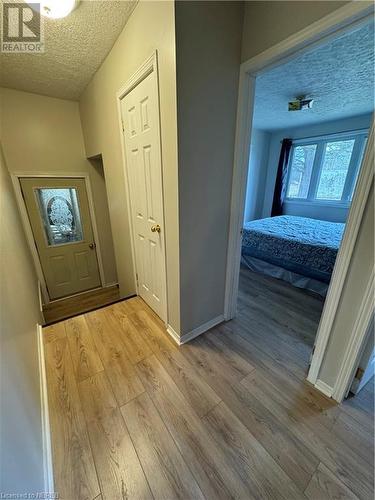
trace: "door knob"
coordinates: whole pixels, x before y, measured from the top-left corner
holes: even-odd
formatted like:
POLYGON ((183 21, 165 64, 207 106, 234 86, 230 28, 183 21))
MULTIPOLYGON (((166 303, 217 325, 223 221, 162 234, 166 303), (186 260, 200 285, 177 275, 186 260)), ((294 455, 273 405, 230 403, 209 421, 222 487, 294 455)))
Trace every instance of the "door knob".
POLYGON ((96 244, 94 243, 90 243, 89 246, 90 249, 94 249, 96 246, 96 244))
POLYGON ((156 232, 160 233, 161 232, 161 228, 159 224, 155 225, 151 227, 151 232, 156 232))

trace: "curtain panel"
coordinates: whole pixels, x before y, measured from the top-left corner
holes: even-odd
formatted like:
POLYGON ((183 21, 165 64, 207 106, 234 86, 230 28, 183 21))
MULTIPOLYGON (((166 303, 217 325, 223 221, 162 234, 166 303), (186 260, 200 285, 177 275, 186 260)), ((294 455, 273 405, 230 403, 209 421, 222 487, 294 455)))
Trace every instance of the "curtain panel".
POLYGON ((281 145, 281 149, 278 167, 273 200, 271 215, 272 217, 282 215, 282 206, 285 199, 286 194, 289 160, 292 144, 292 139, 287 138, 282 141, 281 145))

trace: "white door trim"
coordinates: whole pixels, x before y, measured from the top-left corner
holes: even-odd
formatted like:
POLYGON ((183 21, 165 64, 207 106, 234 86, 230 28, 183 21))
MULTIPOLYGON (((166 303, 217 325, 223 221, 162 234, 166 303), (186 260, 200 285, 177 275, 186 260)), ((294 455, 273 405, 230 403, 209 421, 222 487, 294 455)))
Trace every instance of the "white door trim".
POLYGON ((98 231, 95 214, 90 179, 88 173, 59 173, 37 172, 33 173, 27 172, 17 172, 10 173, 14 189, 15 195, 27 241, 33 260, 37 276, 39 281, 44 303, 45 304, 52 302, 50 299, 38 253, 35 245, 34 238, 21 189, 20 178, 64 178, 84 179, 88 201, 91 222, 96 249, 101 287, 105 287, 104 271, 98 231))
POLYGON ((355 371, 357 369, 364 343, 367 339, 368 328, 374 312, 374 268, 368 279, 366 290, 361 302, 360 309, 353 328, 353 332, 345 353, 343 362, 335 385, 333 389, 332 398, 339 402, 343 400, 352 382, 355 371))
MULTIPOLYGON (((273 66, 283 63, 289 59, 335 36, 340 32, 371 19, 373 7, 363 2, 351 2, 269 49, 240 65, 239 89, 232 188, 229 237, 228 246, 224 313, 225 321, 234 318, 236 313, 241 253, 241 233, 244 214, 250 143, 253 113, 255 81, 256 76, 273 66)), ((350 211, 342 243, 339 251, 317 334, 317 342, 308 377, 309 381, 315 385, 336 314, 338 305, 367 199, 373 175, 371 160, 373 156, 373 128, 372 130, 357 186, 350 211)))
MULTIPOLYGON (((124 131, 121 107, 121 100, 137 86, 141 82, 153 72, 155 76, 154 81, 155 102, 157 109, 157 115, 159 119, 158 134, 158 140, 160 145, 161 167, 162 198, 163 212, 163 228, 165 228, 164 199, 163 166, 160 126, 161 128, 159 94, 158 62, 156 49, 149 58, 145 61, 116 93, 116 97, 118 116, 118 122, 121 139, 121 150, 127 200, 128 222, 129 223, 131 244, 133 265, 133 271, 134 281, 137 293, 139 294, 137 279, 136 261, 135 252, 135 245, 132 219, 131 215, 130 184, 126 160, 126 151, 123 131, 124 131)), ((166 265, 166 247, 165 230, 162 233, 164 253, 163 258, 163 305, 163 321, 168 325, 168 299, 167 288, 166 265)))
MULTIPOLYGON (((312 358, 307 380, 314 385, 317 380, 328 342, 335 319, 339 303, 359 231, 362 220, 363 214, 374 178, 374 125, 372 125, 371 131, 367 142, 367 146, 365 156, 363 160, 357 184, 348 216, 342 240, 336 260, 317 333, 314 354, 312 358)), ((355 332, 353 332, 352 340, 355 336, 355 332)), ((346 363, 350 363, 349 359, 346 363)))

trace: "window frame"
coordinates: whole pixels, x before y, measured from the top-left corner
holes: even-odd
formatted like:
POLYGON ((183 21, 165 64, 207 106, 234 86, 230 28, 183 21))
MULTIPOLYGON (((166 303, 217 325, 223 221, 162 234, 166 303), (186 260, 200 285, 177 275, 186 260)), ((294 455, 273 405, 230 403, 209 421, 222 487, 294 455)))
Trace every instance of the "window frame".
POLYGON ((297 146, 317 145, 316 149, 312 169, 307 197, 305 198, 290 197, 286 196, 284 202, 292 204, 300 204, 348 208, 350 206, 354 192, 355 184, 368 137, 369 129, 358 129, 358 130, 318 136, 293 140, 288 165, 288 173, 286 181, 286 193, 288 192, 292 168, 291 167, 294 157, 294 151, 297 146), (341 199, 337 200, 319 199, 316 197, 323 165, 325 149, 326 143, 346 140, 354 140, 354 143, 344 184, 341 199))

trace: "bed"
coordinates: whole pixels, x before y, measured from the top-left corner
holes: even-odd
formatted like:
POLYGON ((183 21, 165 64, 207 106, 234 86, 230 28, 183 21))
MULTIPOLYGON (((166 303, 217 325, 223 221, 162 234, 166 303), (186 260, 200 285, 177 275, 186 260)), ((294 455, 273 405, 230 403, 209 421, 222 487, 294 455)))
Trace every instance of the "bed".
POLYGON ((328 288, 337 254, 341 241, 345 224, 287 215, 267 218, 245 223, 243 230, 242 251, 242 262, 252 270, 285 280, 300 288, 306 288, 325 296, 328 288))

